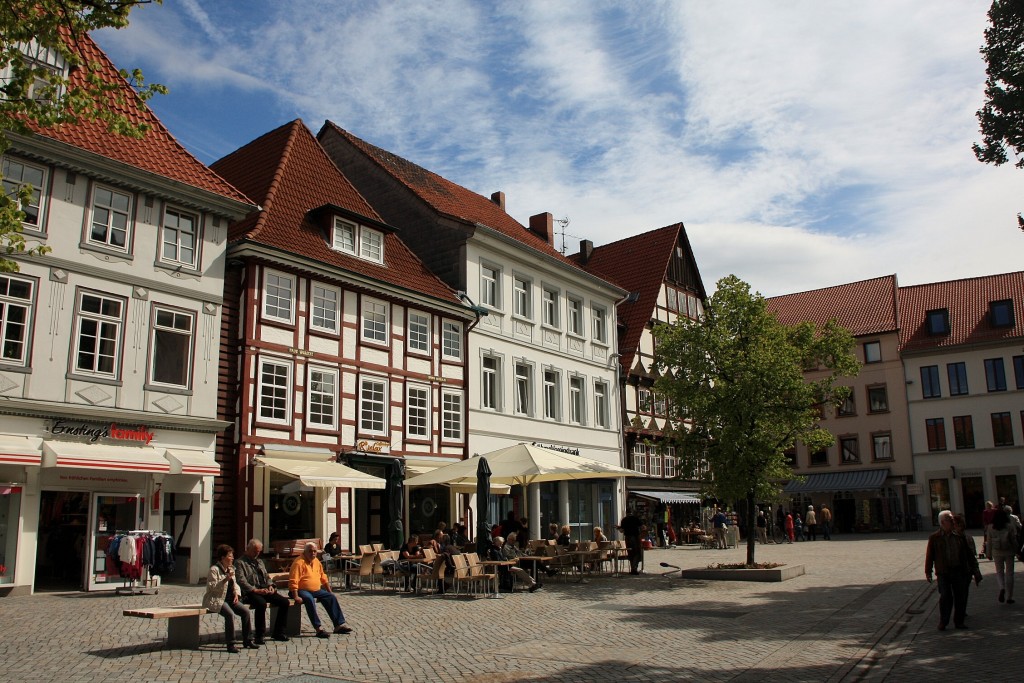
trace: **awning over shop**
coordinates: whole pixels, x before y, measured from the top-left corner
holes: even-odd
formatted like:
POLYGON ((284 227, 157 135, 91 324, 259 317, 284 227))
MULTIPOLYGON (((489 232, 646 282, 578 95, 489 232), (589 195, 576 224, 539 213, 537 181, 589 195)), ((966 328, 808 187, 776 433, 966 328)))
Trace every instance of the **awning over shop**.
POLYGON ((169 473, 171 465, 168 459, 164 457, 164 450, 151 447, 129 447, 73 442, 50 441, 43 441, 42 467, 63 467, 117 471, 149 472, 154 473, 169 473))
POLYGON ((702 498, 696 493, 660 491, 638 490, 634 490, 629 493, 644 497, 656 499, 667 504, 685 503, 688 504, 701 504, 702 498))
POLYGON ((42 453, 37 440, 33 441, 27 437, 0 435, 0 464, 33 465, 41 465, 42 453))
POLYGON ((386 480, 348 467, 336 462, 320 460, 307 460, 258 456, 256 462, 275 471, 298 479, 303 485, 313 487, 332 487, 362 489, 385 489, 386 480))
POLYGON ((220 467, 211 451, 206 451, 186 449, 167 449, 166 456, 171 465, 170 474, 183 474, 201 476, 216 476, 220 474, 220 467))
POLYGON ((789 482, 783 489, 783 493, 803 493, 845 491, 858 491, 880 489, 886 480, 889 469, 881 469, 820 473, 808 475, 803 481, 794 480, 789 482))

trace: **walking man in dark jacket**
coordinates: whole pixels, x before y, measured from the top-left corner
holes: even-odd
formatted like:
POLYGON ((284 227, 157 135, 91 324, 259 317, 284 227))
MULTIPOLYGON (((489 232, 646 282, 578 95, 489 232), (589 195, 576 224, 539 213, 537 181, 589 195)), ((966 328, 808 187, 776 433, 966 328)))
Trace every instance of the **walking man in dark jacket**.
POLYGON ((926 550, 925 567, 925 575, 928 582, 932 582, 933 567, 938 581, 939 603, 940 616, 938 630, 944 631, 949 623, 951 611, 955 627, 959 629, 967 629, 965 621, 968 592, 972 577, 980 584, 981 576, 976 555, 971 551, 965 538, 961 535, 954 532, 953 515, 949 510, 942 510, 937 517, 941 528, 929 537, 926 550))

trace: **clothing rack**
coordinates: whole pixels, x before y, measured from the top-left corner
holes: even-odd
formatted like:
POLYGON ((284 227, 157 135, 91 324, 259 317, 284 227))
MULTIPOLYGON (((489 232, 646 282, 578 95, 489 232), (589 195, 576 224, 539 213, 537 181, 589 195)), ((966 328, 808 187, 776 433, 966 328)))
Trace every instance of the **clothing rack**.
MULTIPOLYGON (((141 571, 140 577, 124 577, 124 584, 114 589, 116 595, 135 595, 148 594, 150 590, 154 595, 159 593, 160 576, 151 574, 149 565, 140 561, 141 571)), ((149 539, 154 538, 169 539, 173 542, 173 537, 165 532, 156 530, 131 530, 129 531, 119 531, 114 535, 122 537, 121 543, 125 537, 133 539, 141 537, 149 539)))

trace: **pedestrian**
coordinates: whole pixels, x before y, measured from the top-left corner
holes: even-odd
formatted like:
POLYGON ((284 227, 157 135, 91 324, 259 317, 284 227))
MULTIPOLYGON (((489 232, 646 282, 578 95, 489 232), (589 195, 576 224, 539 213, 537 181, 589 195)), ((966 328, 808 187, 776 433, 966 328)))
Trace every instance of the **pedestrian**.
POLYGON ((640 536, 643 523, 634 511, 629 511, 627 515, 621 520, 618 529, 624 535, 627 548, 628 559, 630 566, 630 574, 635 575, 639 574, 639 566, 643 558, 640 536))
POLYGON ((757 535, 760 543, 765 545, 767 542, 767 519, 763 510, 759 510, 756 520, 757 535))
POLYGON ((311 624, 320 638, 330 638, 330 632, 323 628, 317 609, 317 601, 324 605, 334 626, 334 634, 350 634, 353 629, 346 624, 345 618, 336 597, 331 589, 329 580, 317 555, 317 543, 309 542, 304 545, 303 555, 292 562, 289 575, 289 593, 295 603, 304 605, 311 624))
POLYGON ((828 507, 822 505, 821 510, 821 521, 823 537, 824 540, 831 540, 831 536, 832 514, 828 507))
POLYGON ((985 557, 991 561, 992 557, 988 544, 988 533, 992 527, 992 521, 996 511, 996 505, 990 500, 985 502, 985 508, 982 513, 982 523, 984 531, 982 552, 979 554, 979 558, 985 557))
POLYGON ((971 551, 965 535, 955 533, 953 514, 950 510, 943 510, 938 515, 940 528, 929 537, 926 548, 925 567, 925 575, 928 582, 932 582, 933 568, 938 582, 939 604, 940 617, 937 630, 943 631, 947 628, 951 614, 956 628, 967 629, 965 621, 969 587, 972 576, 978 584, 981 579, 976 553, 971 551))
POLYGON ((804 523, 800 513, 796 513, 794 519, 794 525, 795 537, 797 541, 804 541, 804 523))
POLYGON ((723 511, 719 509, 712 519, 712 523, 717 549, 727 549, 726 535, 727 519, 723 511))
MULTIPOLYGON (((279 592, 272 581, 260 556, 263 550, 263 545, 261 539, 253 538, 248 542, 244 555, 237 563, 237 582, 242 594, 242 599, 251 609, 254 614, 255 628, 254 644, 261 645, 265 642, 267 607, 277 607, 277 612, 271 635, 275 641, 284 642, 290 640, 286 634, 288 611, 290 600, 279 592)), ((331 538, 337 538, 336 532, 331 538)))
POLYGON ((1004 509, 997 509, 992 520, 991 528, 988 532, 986 545, 993 558, 995 564, 997 584, 999 588, 998 601, 1013 604, 1014 574, 1014 561, 1018 546, 1016 529, 1012 523, 1009 516, 1004 509))
POLYGON ((806 531, 808 539, 812 541, 816 541, 817 535, 817 520, 815 511, 813 505, 809 505, 807 510, 806 519, 806 531))
POLYGON ((795 525, 793 517, 791 513, 787 513, 785 517, 785 526, 784 526, 788 541, 791 545, 795 539, 795 525))

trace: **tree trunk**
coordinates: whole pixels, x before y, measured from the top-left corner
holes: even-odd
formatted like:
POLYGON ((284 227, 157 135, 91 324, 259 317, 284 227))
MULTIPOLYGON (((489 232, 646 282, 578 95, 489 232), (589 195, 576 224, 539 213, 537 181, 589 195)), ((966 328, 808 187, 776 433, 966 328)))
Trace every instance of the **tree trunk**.
POLYGON ((747 530, 747 550, 746 563, 749 567, 755 563, 756 525, 755 503, 754 492, 749 492, 746 499, 747 503, 745 514, 746 520, 745 526, 747 530))

